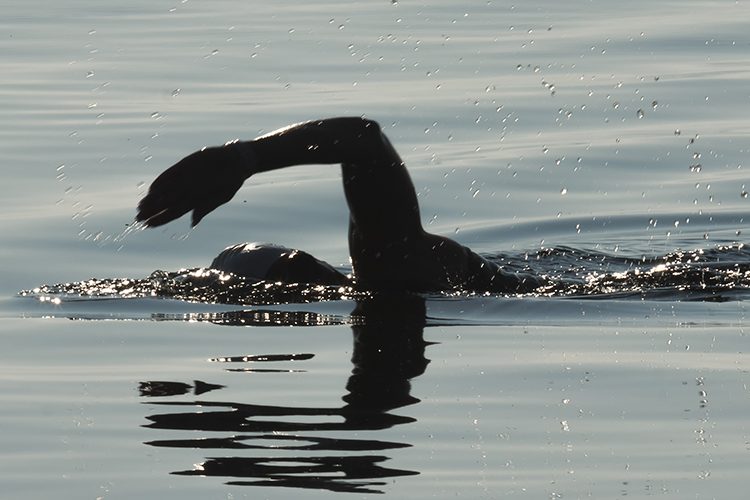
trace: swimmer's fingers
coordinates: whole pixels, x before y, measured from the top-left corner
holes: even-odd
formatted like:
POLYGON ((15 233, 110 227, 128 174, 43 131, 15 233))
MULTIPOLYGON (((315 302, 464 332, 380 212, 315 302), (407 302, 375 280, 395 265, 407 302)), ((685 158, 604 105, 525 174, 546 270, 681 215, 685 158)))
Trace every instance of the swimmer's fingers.
POLYGON ((139 204, 136 220, 144 223, 148 227, 158 227, 178 218, 189 212, 191 208, 185 205, 177 206, 173 203, 169 204, 162 198, 154 194, 148 194, 139 204))
POLYGON ((227 202, 231 199, 234 192, 230 192, 219 196, 207 196, 206 192, 200 196, 205 196, 206 200, 202 201, 194 199, 190 200, 174 200, 168 201, 165 197, 153 194, 147 195, 139 204, 136 220, 144 222, 147 227, 158 227, 179 218, 192 210, 192 218, 191 225, 195 226, 209 213, 221 205, 227 202))
POLYGON ((148 194, 139 202, 136 220, 144 222, 147 227, 160 226, 180 217, 193 210, 192 225, 196 225, 206 214, 230 200, 241 186, 246 176, 238 165, 239 161, 237 153, 226 148, 210 148, 192 154, 182 160, 162 173, 151 185, 148 194))
POLYGON ((178 218, 192 210, 191 195, 189 185, 185 186, 189 173, 185 172, 180 162, 159 175, 149 188, 148 194, 139 202, 136 220, 144 222, 147 227, 157 227, 178 218))
POLYGON ((214 193, 213 196, 209 196, 194 208, 192 214, 191 226, 195 226, 209 213, 221 205, 230 201, 241 185, 241 184, 232 190, 224 190, 219 193, 214 193))

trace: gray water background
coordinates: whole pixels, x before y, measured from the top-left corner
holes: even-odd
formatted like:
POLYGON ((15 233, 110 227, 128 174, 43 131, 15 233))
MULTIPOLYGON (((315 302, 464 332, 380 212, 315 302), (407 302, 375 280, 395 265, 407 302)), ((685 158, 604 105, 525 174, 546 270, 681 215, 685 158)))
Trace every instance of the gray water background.
MULTIPOLYGON (((0 19, 3 81, 0 91, 0 148, 2 152, 0 350, 0 481, 4 498, 275 498, 331 496, 321 488, 290 489, 226 484, 241 478, 218 475, 204 478, 169 473, 198 470, 211 456, 307 458, 326 452, 292 453, 278 445, 261 451, 162 447, 146 444, 159 440, 218 437, 227 433, 150 429, 148 417, 171 411, 153 402, 227 401, 268 406, 339 407, 352 366, 351 301, 277 306, 275 310, 308 311, 341 319, 319 327, 221 326, 200 319, 200 314, 232 307, 157 300, 41 301, 15 295, 40 284, 113 277, 142 278, 156 270, 206 265, 222 247, 240 241, 268 241, 302 248, 332 263, 345 266, 347 213, 336 167, 294 168, 253 178, 235 198, 190 232, 187 220, 122 237, 138 200, 157 173, 194 149, 236 138, 249 138, 290 123, 327 116, 362 115, 378 120, 408 164, 418 190, 425 227, 484 252, 521 252, 564 246, 635 257, 744 242, 746 235, 750 14, 745 2, 346 2, 190 2, 6 2, 0 19), (270 364, 279 371, 231 371, 215 357, 272 353, 314 353, 311 360, 270 364), (227 386, 219 391, 151 399, 138 391, 144 381, 172 381, 194 386, 196 380, 227 386)), ((391 412, 416 421, 386 429, 355 431, 357 437, 412 445, 376 453, 390 458, 381 466, 420 474, 371 479, 355 495, 377 490, 398 498, 645 498, 744 498, 748 463, 746 302, 463 298, 427 302, 427 370, 411 382, 411 395, 422 401, 391 412)), ((348 438, 352 432, 320 431, 313 437, 348 438)), ((315 417, 297 415, 286 418, 308 422, 315 417)))

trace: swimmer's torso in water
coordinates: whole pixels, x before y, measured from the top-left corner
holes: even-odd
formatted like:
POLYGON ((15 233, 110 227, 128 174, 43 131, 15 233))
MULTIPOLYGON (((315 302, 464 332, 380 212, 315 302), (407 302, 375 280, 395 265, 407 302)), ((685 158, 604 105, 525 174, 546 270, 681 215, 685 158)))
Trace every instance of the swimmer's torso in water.
MULTIPOLYGON (((270 243, 240 243, 224 249, 211 263, 211 268, 225 272, 229 272, 253 281, 263 281, 289 283, 304 283, 318 285, 355 285, 351 279, 329 264, 314 257, 306 252, 270 243)), ((466 263, 466 269, 462 269, 454 275, 468 277, 466 281, 457 281, 444 282, 438 280, 413 291, 437 291, 449 288, 490 292, 524 292, 540 286, 539 281, 534 277, 524 274, 511 273, 464 247, 456 245, 466 256, 459 260, 466 263)), ((406 275, 415 270, 423 274, 428 271, 421 269, 420 262, 412 261, 410 265, 415 269, 404 269, 402 265, 399 272, 406 275)), ((366 281, 356 285, 364 289, 389 289, 366 281)), ((445 269, 441 272, 430 272, 437 278, 445 274, 445 269)), ((450 259, 443 267, 449 267, 450 259)))

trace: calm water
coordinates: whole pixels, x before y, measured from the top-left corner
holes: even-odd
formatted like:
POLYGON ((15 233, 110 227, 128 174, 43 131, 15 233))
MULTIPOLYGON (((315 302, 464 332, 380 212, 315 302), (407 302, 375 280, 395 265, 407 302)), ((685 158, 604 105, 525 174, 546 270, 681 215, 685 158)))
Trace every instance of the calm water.
POLYGON ((746 316, 750 257, 746 248, 748 194, 750 9, 745 2, 424 2, 203 2, 80 2, 17 2, 3 6, 0 144, 3 156, 0 310, 0 472, 3 498, 321 498, 335 491, 361 498, 380 492, 398 498, 745 498, 750 441, 746 316), (425 226, 517 267, 528 267, 563 284, 542 297, 346 297, 285 295, 276 301, 250 294, 206 304, 159 278, 183 268, 205 267, 222 247, 241 241, 268 241, 304 249, 336 265, 347 266, 346 211, 336 167, 304 167, 252 178, 238 196, 191 231, 187 220, 122 237, 138 200, 156 174, 196 148, 250 137, 296 121, 334 115, 365 115, 379 121, 407 162, 418 190, 425 226), (17 293, 49 284, 29 297, 17 293))

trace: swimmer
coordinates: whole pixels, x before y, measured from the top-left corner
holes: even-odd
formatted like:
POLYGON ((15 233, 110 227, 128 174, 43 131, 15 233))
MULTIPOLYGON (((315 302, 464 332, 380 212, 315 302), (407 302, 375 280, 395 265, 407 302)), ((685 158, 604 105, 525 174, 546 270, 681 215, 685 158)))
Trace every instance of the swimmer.
MULTIPOLYGON (((201 150, 184 158, 157 177, 139 204, 136 219, 151 227, 163 225, 192 211, 192 227, 211 211, 230 200, 250 176, 295 165, 318 164, 341 164, 345 196, 350 212, 348 239, 352 269, 351 285, 363 290, 428 292, 457 290, 506 293, 529 292, 542 285, 542 280, 531 275, 509 272, 454 241, 445 237, 428 233, 422 228, 416 191, 404 163, 375 121, 357 117, 345 117, 312 121, 289 126, 249 141, 239 141, 201 150)), ((270 245, 241 244, 227 249, 214 260, 213 268, 259 279, 335 284, 349 279, 325 263, 303 252, 270 245)))

